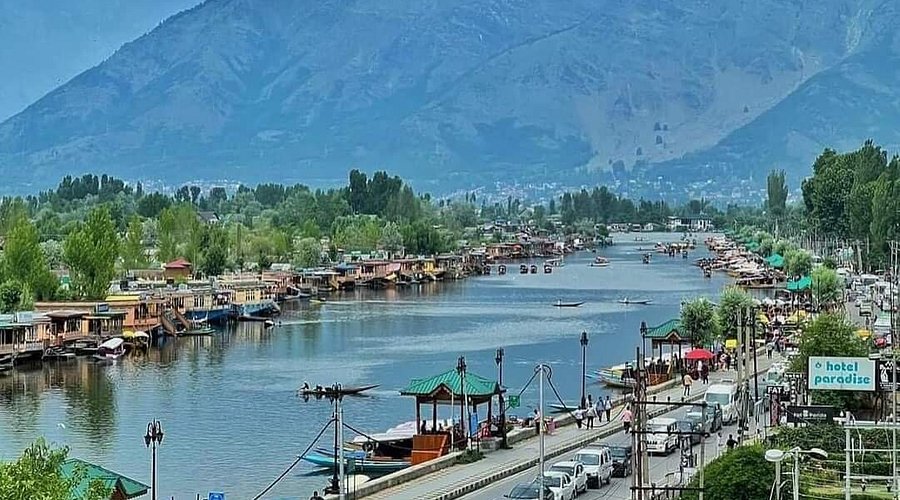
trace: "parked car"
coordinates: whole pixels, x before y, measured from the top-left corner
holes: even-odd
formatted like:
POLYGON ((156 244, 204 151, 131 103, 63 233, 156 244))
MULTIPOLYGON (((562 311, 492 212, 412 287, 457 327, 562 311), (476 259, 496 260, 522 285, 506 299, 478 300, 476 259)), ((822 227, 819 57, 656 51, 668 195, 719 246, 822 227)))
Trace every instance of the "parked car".
POLYGON ((631 444, 628 445, 618 446, 612 446, 609 448, 613 466, 612 476, 617 477, 627 477, 633 472, 632 459, 633 452, 631 444))
MULTIPOLYGON (((574 461, 564 461, 553 464, 548 471, 552 472, 557 471, 568 474, 572 478, 576 493, 582 493, 588 490, 587 480, 587 476, 584 465, 580 462, 574 461)), ((615 462, 615 458, 613 455, 613 462, 615 462)))
POLYGON ((647 452, 651 453, 667 455, 673 451, 678 447, 677 420, 665 417, 657 417, 650 420, 647 425, 649 432, 646 436, 647 452))
POLYGON ((612 461, 609 448, 605 446, 590 446, 579 450, 575 454, 574 460, 583 463, 586 471, 588 487, 594 487, 599 488, 604 482, 608 484, 611 482, 612 472, 612 461))
POLYGON ((546 471, 542 480, 544 484, 549 486, 554 495, 553 500, 574 500, 576 495, 573 478, 566 473, 557 471, 546 471))
MULTIPOLYGON (((722 410, 720 406, 713 404, 706 407, 706 420, 703 427, 703 431, 707 437, 712 433, 721 430, 723 426, 723 419, 722 410)), ((685 419, 695 422, 701 422, 703 415, 702 409, 697 408, 686 412, 685 419)))
POLYGON ((722 380, 722 383, 713 384, 708 387, 704 396, 704 401, 710 406, 718 405, 722 411, 724 423, 731 425, 736 422, 740 405, 740 395, 737 385, 732 382, 722 380))
POLYGON ((533 482, 531 483, 521 483, 514 486, 510 492, 503 497, 516 500, 536 500, 541 498, 541 490, 543 487, 544 499, 554 499, 554 494, 548 485, 541 485, 537 482, 533 482))
POLYGON ((701 422, 685 419, 678 419, 676 423, 679 434, 678 438, 679 446, 680 448, 691 447, 701 442, 703 437, 704 430, 704 426, 701 422))

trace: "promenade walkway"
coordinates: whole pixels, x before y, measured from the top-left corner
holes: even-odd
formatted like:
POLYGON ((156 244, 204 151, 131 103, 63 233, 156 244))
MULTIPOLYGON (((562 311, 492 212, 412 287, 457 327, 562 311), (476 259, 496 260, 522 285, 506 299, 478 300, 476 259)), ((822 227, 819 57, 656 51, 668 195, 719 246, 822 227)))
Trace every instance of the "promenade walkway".
MULTIPOLYGON (((455 465, 365 496, 366 499, 409 499, 446 500, 455 499, 504 478, 528 469, 537 463, 539 454, 539 439, 532 437, 515 444, 512 450, 500 450, 486 454, 484 459, 471 464, 455 465)), ((623 408, 620 404, 612 411, 612 422, 605 421, 593 430, 577 429, 575 425, 566 425, 556 430, 553 435, 545 435, 545 459, 549 460, 601 438, 623 431, 620 419, 623 408)), ((671 400, 681 401, 683 390, 679 384, 654 395, 661 401, 671 400)), ((730 371, 710 373, 710 384, 725 379, 735 379, 735 371, 730 371)), ((693 401, 701 399, 707 386, 698 382, 693 385, 689 400, 693 401)), ((763 351, 757 359, 760 374, 764 373, 771 364, 763 351)), ((674 408, 660 405, 652 414, 657 415, 670 411, 674 408)))

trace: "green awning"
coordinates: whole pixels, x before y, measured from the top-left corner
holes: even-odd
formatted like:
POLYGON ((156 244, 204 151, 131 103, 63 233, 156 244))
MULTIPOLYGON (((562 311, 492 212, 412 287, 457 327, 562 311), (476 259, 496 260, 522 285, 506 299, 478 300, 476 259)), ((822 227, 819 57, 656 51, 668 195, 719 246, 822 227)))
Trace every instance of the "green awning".
POLYGON ((806 290, 810 288, 812 284, 812 280, 810 276, 802 276, 799 280, 793 281, 789 281, 786 286, 788 291, 801 291, 806 290))
POLYGON ((766 261, 769 266, 773 268, 782 268, 784 265, 784 257, 779 254, 775 253, 768 257, 766 261))
MULTIPOLYGON (((462 397, 461 377, 455 368, 428 378, 412 379, 407 387, 400 391, 401 395, 412 396, 434 396, 439 393, 443 392, 451 394, 456 398, 462 397)), ((465 394, 469 397, 489 397, 500 393, 501 389, 497 382, 467 371, 465 375, 465 394)))
POLYGON ((78 459, 68 459, 62 466, 62 472, 65 477, 70 478, 78 472, 82 472, 85 476, 75 487, 72 492, 72 500, 79 500, 85 497, 90 484, 96 480, 101 482, 104 486, 112 491, 111 498, 119 498, 130 499, 145 495, 151 487, 142 483, 94 464, 78 459))
POLYGON ((681 331, 682 327, 679 319, 672 319, 664 323, 655 327, 649 328, 643 337, 655 340, 681 340, 682 338, 681 331))

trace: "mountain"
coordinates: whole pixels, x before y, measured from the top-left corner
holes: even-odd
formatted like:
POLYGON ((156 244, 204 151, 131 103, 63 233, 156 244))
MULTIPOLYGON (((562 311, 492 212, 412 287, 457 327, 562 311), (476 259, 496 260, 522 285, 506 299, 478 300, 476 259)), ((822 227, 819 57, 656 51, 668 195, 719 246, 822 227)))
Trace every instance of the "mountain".
POLYGON ((43 0, 39 1, 0 0, 0 72, 4 75, 0 82, 0 120, 6 119, 84 70, 100 63, 124 43, 151 30, 163 20, 174 13, 197 4, 201 0, 78 0, 43 0))
MULTIPOLYGON (((167 20, 151 32, 126 45, 97 67, 87 70, 0 125, 0 171, 11 184, 55 182, 64 172, 103 171, 127 178, 151 178, 174 182, 200 178, 324 182, 344 176, 349 167, 385 168, 414 180, 452 185, 496 180, 589 178, 599 172, 682 162, 693 154, 713 154, 740 131, 758 128, 782 103, 844 68, 855 76, 853 60, 868 66, 867 51, 890 50, 874 26, 888 26, 897 18, 885 16, 891 0, 679 0, 570 0, 563 5, 553 0, 210 0, 167 20)), ((819 107, 835 95, 812 95, 809 106, 819 107)), ((841 124, 831 125, 840 137, 841 124)))
POLYGON ((889 151, 900 152, 900 87, 896 83, 900 78, 900 33, 895 30, 895 20, 900 18, 900 6, 886 3, 867 23, 866 33, 870 39, 841 62, 810 79, 752 122, 735 130, 714 147, 687 155, 682 158, 654 165, 646 170, 649 177, 689 182, 753 171, 761 182, 771 168, 786 169, 791 185, 797 187, 803 177, 809 175, 813 160, 825 147, 844 151, 857 149, 869 138, 889 151))

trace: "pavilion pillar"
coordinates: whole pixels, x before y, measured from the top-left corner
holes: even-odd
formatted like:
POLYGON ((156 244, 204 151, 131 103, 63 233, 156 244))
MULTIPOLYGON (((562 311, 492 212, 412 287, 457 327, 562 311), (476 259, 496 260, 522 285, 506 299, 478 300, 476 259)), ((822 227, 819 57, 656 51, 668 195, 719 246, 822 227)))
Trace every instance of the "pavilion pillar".
POLYGON ((433 431, 437 432, 437 399, 434 399, 433 402, 432 423, 432 427, 433 431))
POLYGON ((421 416, 420 401, 418 397, 416 399, 416 434, 419 434, 421 431, 421 421, 422 423, 421 416))

